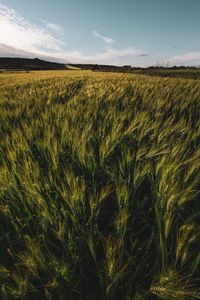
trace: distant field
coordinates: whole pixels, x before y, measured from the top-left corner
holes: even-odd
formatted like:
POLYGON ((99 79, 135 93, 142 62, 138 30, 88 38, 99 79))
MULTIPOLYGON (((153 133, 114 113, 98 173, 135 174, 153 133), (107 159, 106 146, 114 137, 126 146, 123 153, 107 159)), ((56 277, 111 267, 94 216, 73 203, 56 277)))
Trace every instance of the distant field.
POLYGON ((155 70, 147 69, 133 71, 134 74, 143 74, 151 76, 171 77, 176 78, 195 79, 200 79, 200 68, 194 69, 190 68, 192 69, 187 68, 189 69, 176 69, 178 70, 172 69, 160 69, 155 70))
POLYGON ((185 300, 200 299, 200 117, 200 80, 153 77, 143 75, 104 73, 74 70, 0 74, 0 300, 12 299, 115 300, 185 300))

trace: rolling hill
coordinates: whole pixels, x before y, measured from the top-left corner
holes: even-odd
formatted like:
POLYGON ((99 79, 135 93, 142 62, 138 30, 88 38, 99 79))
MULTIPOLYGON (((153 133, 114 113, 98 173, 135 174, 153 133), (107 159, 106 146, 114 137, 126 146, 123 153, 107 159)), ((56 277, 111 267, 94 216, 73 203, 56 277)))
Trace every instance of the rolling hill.
POLYGON ((6 70, 64 70, 66 69, 65 64, 58 63, 52 62, 47 61, 36 58, 32 59, 28 58, 16 58, 0 57, 0 71, 1 69, 6 70))

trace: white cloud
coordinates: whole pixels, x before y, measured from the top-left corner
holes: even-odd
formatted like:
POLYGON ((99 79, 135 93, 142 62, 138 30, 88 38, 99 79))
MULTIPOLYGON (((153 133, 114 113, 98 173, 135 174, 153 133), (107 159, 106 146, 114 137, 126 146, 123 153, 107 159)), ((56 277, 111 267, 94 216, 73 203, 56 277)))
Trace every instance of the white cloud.
POLYGON ((61 62, 72 63, 91 63, 121 65, 128 64, 132 64, 140 65, 140 57, 148 56, 148 53, 142 50, 132 48, 124 49, 107 49, 101 52, 96 53, 92 55, 86 54, 80 51, 73 51, 69 52, 65 51, 51 51, 37 50, 33 52, 29 52, 0 43, 0 56, 33 57, 38 57, 44 59, 61 62))
POLYGON ((57 54, 52 54, 53 57, 55 57, 60 60, 61 59, 64 61, 74 63, 85 63, 112 64, 118 65, 129 64, 139 64, 139 60, 141 57, 148 56, 148 53, 142 50, 129 47, 131 48, 123 49, 116 49, 110 48, 100 52, 90 55, 84 53, 80 51, 65 52, 57 54))
POLYGON ((25 50, 14 48, 16 47, 9 46, 5 44, 0 43, 0 56, 3 57, 35 57, 35 54, 28 51, 23 51, 25 50))
POLYGON ((44 25, 50 30, 55 32, 59 34, 63 34, 62 35, 64 34, 64 30, 63 29, 60 25, 46 21, 47 20, 41 20, 44 25))
POLYGON ((98 31, 94 30, 92 32, 93 36, 94 36, 104 41, 105 43, 110 44, 115 42, 113 38, 112 40, 112 38, 101 35, 98 31))
MULTIPOLYGON (((124 49, 117 49, 110 47, 96 53, 91 54, 81 51, 64 51, 64 43, 58 37, 64 31, 59 25, 42 20, 44 26, 37 26, 26 20, 18 13, 15 10, 11 9, 4 5, 0 4, 0 56, 34 57, 68 63, 88 63, 111 64, 119 65, 128 64, 135 64, 139 65, 140 57, 149 55, 148 53, 142 50, 131 47, 124 49)), ((114 42, 114 40, 108 37, 104 37, 96 31, 93 31, 94 36, 102 39, 105 43, 110 44, 114 42)))
POLYGON ((175 56, 170 58, 169 59, 170 64, 190 64, 188 65, 194 64, 198 64, 196 63, 200 64, 200 51, 196 51, 198 52, 191 52, 180 55, 175 56))
POLYGON ((36 52, 40 49, 51 50, 57 51, 61 50, 64 43, 53 35, 49 30, 43 27, 37 26, 24 19, 21 15, 14 10, 4 5, 0 4, 0 43, 13 47, 24 50, 25 51, 36 52))
POLYGON ((141 50, 136 49, 129 47, 131 48, 123 49, 115 49, 111 48, 104 51, 96 54, 96 55, 87 58, 94 61, 98 61, 100 63, 112 63, 119 64, 124 62, 125 63, 131 63, 131 61, 142 56, 146 56, 147 54, 147 53, 141 50))

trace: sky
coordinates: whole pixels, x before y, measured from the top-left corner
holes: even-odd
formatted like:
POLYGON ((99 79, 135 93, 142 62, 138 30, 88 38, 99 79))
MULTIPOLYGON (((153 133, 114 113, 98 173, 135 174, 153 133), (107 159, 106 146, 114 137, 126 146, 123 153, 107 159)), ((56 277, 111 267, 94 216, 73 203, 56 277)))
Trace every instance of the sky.
POLYGON ((49 60, 68 63, 89 63, 123 65, 140 66, 161 65, 165 66, 180 65, 200 65, 200 0, 56 0, 0 0, 0 56, 38 57, 49 60))

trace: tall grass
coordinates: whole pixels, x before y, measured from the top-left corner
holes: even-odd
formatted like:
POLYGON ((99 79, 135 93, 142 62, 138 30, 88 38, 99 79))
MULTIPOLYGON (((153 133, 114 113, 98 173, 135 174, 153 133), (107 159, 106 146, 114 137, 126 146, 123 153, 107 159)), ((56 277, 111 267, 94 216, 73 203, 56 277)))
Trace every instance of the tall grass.
POLYGON ((162 78, 152 78, 141 76, 70 71, 68 72, 43 72, 23 74, 0 74, 0 290, 0 299, 51 299, 148 300, 152 299, 179 300, 200 299, 200 138, 200 81, 162 78))

